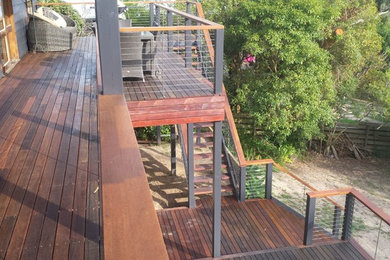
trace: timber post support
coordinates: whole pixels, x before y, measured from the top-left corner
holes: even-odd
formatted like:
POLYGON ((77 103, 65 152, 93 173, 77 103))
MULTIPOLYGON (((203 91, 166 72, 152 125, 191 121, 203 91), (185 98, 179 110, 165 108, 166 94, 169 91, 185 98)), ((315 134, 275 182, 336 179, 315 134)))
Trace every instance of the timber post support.
POLYGON ((194 208, 196 207, 194 191, 194 146, 193 127, 193 123, 189 123, 187 126, 187 136, 188 140, 187 142, 188 148, 188 152, 187 156, 188 156, 187 160, 188 164, 188 196, 189 208, 194 208))
POLYGON ((342 234, 341 240, 347 240, 351 238, 352 223, 354 207, 354 202, 355 198, 354 198, 353 194, 349 193, 346 196, 345 209, 344 214, 344 218, 342 234))
POLYGON ((222 149, 222 122, 220 121, 218 122, 214 122, 214 139, 213 148, 214 146, 213 153, 213 173, 214 171, 213 180, 213 248, 212 246, 213 257, 219 257, 221 254, 221 167, 222 159, 221 161, 222 149))
POLYGON ((171 125, 171 133, 170 137, 171 145, 171 173, 172 175, 176 175, 176 136, 175 125, 171 125))
POLYGON ((120 44, 120 38, 118 16, 118 9, 116 1, 96 0, 95 8, 97 28, 96 27, 100 60, 101 75, 103 95, 118 95, 123 94, 123 84, 121 63, 120 44))
POLYGON ((157 141, 157 145, 161 145, 161 126, 156 126, 156 133, 157 141))
POLYGON ((304 245, 308 245, 312 244, 313 236, 314 223, 315 211, 316 198, 310 198, 308 194, 307 196, 306 211, 305 221, 304 238, 304 245))
POLYGON ((266 173, 265 190, 265 199, 271 199, 272 197, 272 179, 273 169, 273 165, 274 164, 270 163, 266 165, 266 173))

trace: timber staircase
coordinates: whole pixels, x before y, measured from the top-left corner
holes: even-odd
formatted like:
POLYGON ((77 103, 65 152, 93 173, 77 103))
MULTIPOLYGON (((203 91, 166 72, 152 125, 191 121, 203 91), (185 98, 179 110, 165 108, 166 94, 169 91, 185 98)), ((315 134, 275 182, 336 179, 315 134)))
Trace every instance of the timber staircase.
MULTIPOLYGON (((193 125, 195 131, 193 135, 194 139, 194 196, 206 195, 213 194, 213 123, 197 123, 193 125)), ((231 175, 231 167, 229 159, 224 148, 224 144, 222 142, 222 154, 221 177, 221 182, 222 186, 221 189, 222 195, 227 196, 232 195, 234 191, 234 188, 231 175)), ((186 140, 187 139, 182 137, 187 135, 183 129, 187 129, 186 125, 181 125, 178 127, 183 158, 187 157, 187 150, 188 148, 186 140)), ((186 158, 184 162, 186 169, 188 164, 186 158)), ((186 171, 188 181, 188 174, 190 174, 186 171)))

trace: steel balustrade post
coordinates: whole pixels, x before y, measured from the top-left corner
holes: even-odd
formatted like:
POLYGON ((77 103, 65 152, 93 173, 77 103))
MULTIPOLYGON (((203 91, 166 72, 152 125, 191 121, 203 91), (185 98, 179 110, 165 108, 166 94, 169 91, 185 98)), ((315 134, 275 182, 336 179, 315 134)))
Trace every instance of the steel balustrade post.
POLYGON ((118 16, 118 9, 116 1, 96 0, 96 5, 95 10, 97 27, 96 29, 98 41, 100 61, 102 87, 104 95, 118 95, 123 94, 123 86, 120 47, 120 38, 118 16))
POLYGON ((239 190, 240 194, 239 197, 239 201, 241 202, 245 201, 246 197, 246 167, 240 167, 240 179, 239 190))
POLYGON ((333 223, 332 230, 332 235, 336 238, 338 238, 339 234, 340 222, 341 213, 341 209, 337 206, 335 204, 334 213, 333 223))
POLYGON ((220 121, 218 122, 214 122, 214 139, 213 148, 214 146, 213 153, 213 169, 214 173, 213 178, 213 257, 217 257, 221 255, 221 165, 222 159, 221 161, 222 145, 222 122, 220 121))
POLYGON ((171 133, 170 137, 171 141, 171 173, 172 175, 176 175, 176 136, 175 125, 171 125, 171 133))
POLYGON ((273 169, 273 165, 274 164, 270 163, 266 165, 266 173, 265 190, 265 199, 271 199, 272 197, 272 179, 273 169))
POLYGON ((188 166, 188 196, 189 206, 190 208, 194 208, 196 207, 194 191, 194 146, 193 127, 193 123, 189 123, 188 125, 187 123, 187 134, 188 142, 187 140, 188 150, 187 158, 188 166))
POLYGON ((307 194, 306 213, 305 220, 304 239, 304 245, 308 245, 312 244, 313 234, 314 222, 315 212, 315 208, 316 198, 310 198, 307 194))
MULTIPOLYGON (((168 52, 172 52, 173 50, 173 31, 168 31, 168 52)), ((167 25, 170 26, 168 27, 173 26, 173 18, 172 13, 171 11, 167 11, 167 25)))
POLYGON ((216 29, 215 44, 215 55, 214 82, 214 93, 217 94, 221 94, 222 92, 223 78, 223 63, 224 43, 224 30, 222 29, 218 29, 217 31, 216 29))
POLYGON ((149 10, 150 22, 150 26, 153 27, 154 25, 154 5, 155 4, 151 3, 149 5, 149 10))
MULTIPOLYGON (((186 30, 185 33, 185 66, 186 68, 190 68, 192 64, 192 47, 191 32, 190 30, 186 30)), ((185 20, 185 25, 187 26, 191 26, 191 20, 187 18, 185 20)), ((190 13, 190 10, 188 2, 187 5, 187 13, 190 13)))
POLYGON ((353 214, 354 208, 354 201, 355 199, 352 193, 350 193, 346 195, 345 209, 344 214, 344 218, 342 236, 341 240, 346 240, 350 239, 351 235, 352 227, 353 214))

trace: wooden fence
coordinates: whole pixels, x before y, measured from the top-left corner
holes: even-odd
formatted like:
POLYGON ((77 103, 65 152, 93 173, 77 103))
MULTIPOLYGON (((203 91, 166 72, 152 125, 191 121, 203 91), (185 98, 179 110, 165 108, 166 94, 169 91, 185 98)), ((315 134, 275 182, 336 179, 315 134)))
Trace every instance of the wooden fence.
MULTIPOLYGON (((378 124, 363 123, 357 124, 351 124, 339 123, 336 127, 335 131, 336 135, 341 133, 348 137, 356 146, 372 153, 373 155, 380 156, 390 157, 390 127, 379 126, 378 124)), ((255 137, 256 136, 261 137, 262 133, 262 129, 256 125, 254 120, 249 116, 245 114, 237 114, 234 116, 238 131, 240 132, 244 132, 247 134, 251 134, 255 137)), ((328 128, 323 131, 327 133, 333 132, 333 128, 328 128)))

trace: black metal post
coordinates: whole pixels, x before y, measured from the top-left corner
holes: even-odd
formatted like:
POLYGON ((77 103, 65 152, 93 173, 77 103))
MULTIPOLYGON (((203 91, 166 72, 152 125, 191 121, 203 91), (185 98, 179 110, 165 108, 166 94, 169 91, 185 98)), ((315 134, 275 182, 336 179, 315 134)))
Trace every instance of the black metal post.
POLYGON ((157 126, 156 129, 157 141, 157 145, 161 145, 161 126, 157 126))
POLYGON ((352 225, 353 216, 354 206, 354 199, 355 201, 353 194, 350 193, 346 195, 346 201, 345 205, 344 218, 342 236, 341 240, 346 240, 350 239, 351 235, 352 225))
POLYGON ((156 24, 154 25, 158 26, 161 26, 161 10, 159 6, 156 6, 156 14, 155 12, 156 18, 155 20, 156 24))
POLYGON ((224 38, 224 30, 222 29, 218 29, 220 30, 216 30, 216 34, 215 45, 216 43, 215 52, 215 61, 214 76, 215 80, 214 85, 214 94, 218 94, 222 93, 223 77, 223 68, 224 38))
POLYGON ((272 197, 272 179, 273 169, 273 165, 274 164, 270 163, 266 165, 266 173, 265 190, 265 199, 271 199, 272 197))
POLYGON ((121 62, 120 49, 120 38, 118 18, 118 9, 116 1, 96 0, 95 9, 97 26, 96 30, 97 34, 99 50, 101 75, 103 94, 114 95, 123 94, 123 86, 121 62))
POLYGON ((154 25, 154 4, 150 3, 152 4, 149 4, 149 8, 150 22, 150 26, 153 27, 154 25))
MULTIPOLYGON (((198 146, 201 142, 201 139, 198 135, 196 138, 196 143, 198 146)), ((201 127, 196 127, 196 133, 199 135, 201 132, 201 127)))
POLYGON ((188 156, 187 160, 188 164, 188 195, 189 207, 191 208, 195 208, 196 206, 195 202, 194 187, 194 150, 193 139, 194 141, 193 132, 193 123, 188 123, 190 124, 187 124, 188 152, 187 156, 188 156))
POLYGON ((306 212, 305 220, 304 239, 304 245, 309 245, 312 243, 313 235, 314 222, 315 212, 315 208, 316 198, 311 198, 308 196, 307 195, 306 212))
POLYGON ((246 167, 240 167, 240 183, 239 187, 240 191, 239 201, 241 202, 245 201, 246 197, 246 167))
POLYGON ((176 136, 175 125, 171 125, 171 137, 170 135, 171 141, 171 173, 172 175, 176 175, 176 136))
MULTIPOLYGON (((192 64, 192 45, 191 36, 191 32, 190 30, 186 30, 185 33, 185 66, 186 68, 190 68, 192 64)), ((185 25, 187 26, 191 26, 191 20, 187 18, 185 20, 185 25)), ((188 8, 188 5, 187 6, 188 8)))
POLYGON ((213 160, 213 168, 214 172, 213 179, 213 204, 214 208, 213 213, 213 257, 217 257, 221 255, 221 163, 222 141, 222 122, 221 121, 217 122, 214 122, 214 141, 213 145, 214 149, 213 160))
POLYGON ((340 225, 341 209, 337 206, 335 204, 334 212, 334 216, 332 230, 332 235, 336 238, 338 238, 339 234, 340 225))
MULTIPOLYGON (((168 31, 168 52, 172 52, 173 50, 173 31, 169 30, 171 31, 168 31)), ((172 13, 171 11, 167 11, 167 26, 173 26, 173 22, 172 13)))

